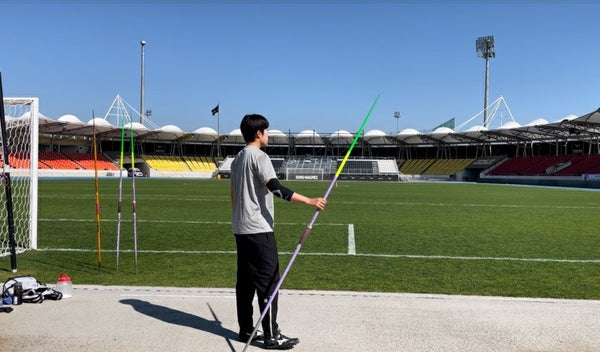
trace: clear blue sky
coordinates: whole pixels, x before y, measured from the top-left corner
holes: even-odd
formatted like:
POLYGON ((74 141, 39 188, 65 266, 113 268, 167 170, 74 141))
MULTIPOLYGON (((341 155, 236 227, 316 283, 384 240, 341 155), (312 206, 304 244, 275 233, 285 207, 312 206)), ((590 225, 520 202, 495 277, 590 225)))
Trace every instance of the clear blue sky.
POLYGON ((378 92, 382 96, 365 130, 380 129, 391 134, 396 132, 395 110, 401 112, 400 127, 428 130, 455 116, 458 125, 479 112, 483 106, 485 61, 475 54, 475 41, 479 36, 495 35, 496 57, 490 61, 490 102, 503 95, 518 123, 524 124, 541 117, 553 122, 569 114, 582 115, 600 107, 600 32, 597 24, 600 17, 600 3, 592 1, 380 1, 376 2, 336 1, 247 1, 144 1, 137 2, 59 1, 48 5, 45 1, 2 2, 0 70, 3 78, 5 96, 39 96, 41 113, 53 119, 71 113, 87 123, 94 109, 96 116, 104 116, 117 93, 138 109, 140 96, 140 40, 145 40, 145 107, 154 111, 151 119, 158 127, 173 123, 188 132, 204 126, 217 129, 217 120, 209 111, 220 103, 220 133, 227 133, 236 128, 245 113, 261 113, 271 121, 271 129, 296 132, 309 128, 325 134, 341 129, 356 132, 378 92))

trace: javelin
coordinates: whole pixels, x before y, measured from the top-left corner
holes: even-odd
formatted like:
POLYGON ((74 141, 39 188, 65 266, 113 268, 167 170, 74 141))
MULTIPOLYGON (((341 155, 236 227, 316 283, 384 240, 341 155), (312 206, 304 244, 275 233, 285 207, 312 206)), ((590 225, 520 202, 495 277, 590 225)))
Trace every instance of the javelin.
MULTIPOLYGON (((313 226, 321 210, 317 209, 314 214, 311 220, 307 226, 293 254, 280 279, 270 297, 259 319, 242 352, 246 351, 268 311, 281 286, 302 246, 308 237, 313 226)), ((343 169, 354 147, 363 131, 366 124, 379 99, 380 94, 378 94, 366 116, 346 154, 339 166, 334 177, 331 182, 323 198, 327 199, 332 189, 343 169)))
POLYGON ((121 145, 120 158, 119 171, 120 169, 119 178, 119 184, 118 205, 117 224, 116 263, 116 271, 119 272, 119 263, 120 243, 121 227, 122 201, 123 179, 123 170, 124 148, 124 120, 121 120, 121 145))
POLYGON ((138 269, 138 253, 137 230, 137 209, 136 198, 135 175, 135 170, 134 147, 134 138, 133 121, 130 126, 130 143, 131 153, 132 187, 132 201, 133 223, 134 251, 135 272, 137 275, 138 269))
POLYGON ((98 253, 98 270, 100 273, 101 267, 101 232, 100 211, 99 188, 98 174, 97 155, 97 141, 96 136, 95 115, 92 110, 93 120, 93 143, 94 165, 95 194, 96 216, 96 229, 98 253))

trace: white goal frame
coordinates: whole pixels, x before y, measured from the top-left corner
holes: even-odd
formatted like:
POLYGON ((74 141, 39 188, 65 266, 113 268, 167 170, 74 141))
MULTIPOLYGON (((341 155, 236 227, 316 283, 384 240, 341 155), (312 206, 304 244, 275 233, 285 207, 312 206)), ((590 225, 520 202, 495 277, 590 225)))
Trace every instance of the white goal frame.
MULTIPOLYGON (((5 97, 3 101, 4 105, 9 154, 9 164, 4 166, 0 172, 10 172, 13 209, 18 210, 13 213, 14 219, 15 237, 17 244, 17 252, 38 248, 38 229, 37 225, 38 211, 38 159, 39 137, 39 97, 5 97), (18 156, 29 157, 29 164, 19 162, 18 156)), ((0 208, 0 238, 8 238, 8 227, 6 221, 6 197, 4 187, 0 187, 1 191, 0 208)), ((10 255, 10 248, 6 253, 3 247, 0 251, 0 257, 10 255)), ((4 162, 3 157, 0 151, 0 161, 4 162)), ((0 136, 0 143, 5 143, 0 136)))

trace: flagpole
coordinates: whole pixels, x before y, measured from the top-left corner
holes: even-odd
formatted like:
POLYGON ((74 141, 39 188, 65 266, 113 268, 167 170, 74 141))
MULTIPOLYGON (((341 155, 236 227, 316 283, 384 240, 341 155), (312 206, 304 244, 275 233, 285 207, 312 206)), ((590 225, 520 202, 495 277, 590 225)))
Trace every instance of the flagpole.
MULTIPOLYGON (((221 156, 220 145, 220 109, 217 112, 217 157, 219 160, 221 156)), ((220 106, 218 105, 217 105, 218 107, 220 106)))

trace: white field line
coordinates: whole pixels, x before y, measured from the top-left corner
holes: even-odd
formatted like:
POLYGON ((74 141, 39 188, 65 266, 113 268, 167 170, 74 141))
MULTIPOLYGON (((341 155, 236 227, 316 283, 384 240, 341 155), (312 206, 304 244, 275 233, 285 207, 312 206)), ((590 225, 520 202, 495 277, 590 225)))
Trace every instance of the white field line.
POLYGON ((355 239, 354 230, 354 225, 352 224, 348 224, 348 254, 351 255, 355 255, 356 253, 355 239))
POLYGON ((366 205, 404 206, 427 206, 448 207, 446 206, 455 207, 479 207, 502 208, 533 208, 537 209, 541 208, 548 209, 600 209, 600 206, 596 205, 591 205, 587 206, 583 205, 537 205, 533 204, 529 205, 505 204, 487 204, 465 203, 437 203, 415 202, 366 202, 336 202, 339 204, 366 205))
MULTIPOLYGON (((186 220, 150 220, 138 219, 137 222, 156 223, 176 223, 199 224, 206 224, 227 225, 231 225, 231 221, 208 221, 186 220)), ((95 222, 96 220, 92 218, 86 219, 78 219, 56 218, 38 218, 38 221, 49 222, 95 222)), ((313 226, 345 226, 348 224, 342 223, 317 223, 313 226)), ((274 225, 292 226, 307 225, 304 223, 290 223, 278 222, 274 225)), ((117 222, 117 219, 101 219, 101 222, 117 222)), ((132 219, 121 219, 122 222, 132 222, 132 219)))
MULTIPOLYGON (((359 201, 345 202, 342 201, 338 202, 331 202, 331 204, 340 204, 363 205, 410 206, 437 206, 444 207, 448 206, 455 207, 474 207, 519 208, 529 208, 564 209, 600 209, 600 206, 596 205, 542 205, 532 204, 528 205, 506 204, 487 204, 465 203, 438 203, 416 202, 371 202, 359 201)), ((167 199, 171 199, 181 201, 225 201, 230 202, 229 198, 217 197, 203 197, 203 198, 179 196, 162 196, 156 197, 149 196, 143 198, 149 200, 158 199, 162 200, 167 199)), ((49 195, 44 198, 61 199, 85 199, 90 198, 87 196, 76 196, 54 195, 49 195)))
MULTIPOLYGON (((298 255, 315 256, 353 256, 381 258, 404 258, 415 259, 438 260, 455 260, 478 261, 504 261, 527 262, 569 263, 596 263, 600 264, 600 259, 567 259, 545 258, 525 258, 503 257, 487 257, 465 256, 426 255, 396 254, 384 254, 358 253, 350 255, 346 253, 308 252, 302 252, 298 255)), ((225 251, 217 250, 213 251, 175 250, 138 250, 139 253, 158 254, 220 254, 235 255, 237 251, 225 251)), ((96 252, 96 249, 57 248, 42 248, 37 251, 60 252, 96 252)), ((293 254, 293 252, 279 252, 280 254, 289 255, 293 254)), ((120 250, 120 252, 132 253, 134 250, 120 250)), ((105 252, 115 252, 115 250, 102 250, 105 252)))

